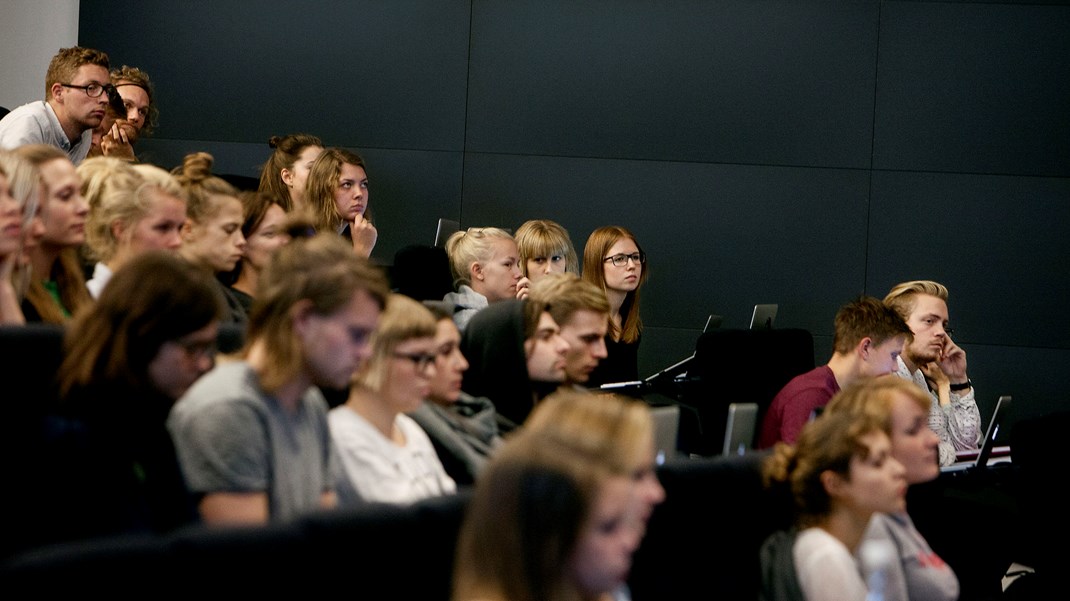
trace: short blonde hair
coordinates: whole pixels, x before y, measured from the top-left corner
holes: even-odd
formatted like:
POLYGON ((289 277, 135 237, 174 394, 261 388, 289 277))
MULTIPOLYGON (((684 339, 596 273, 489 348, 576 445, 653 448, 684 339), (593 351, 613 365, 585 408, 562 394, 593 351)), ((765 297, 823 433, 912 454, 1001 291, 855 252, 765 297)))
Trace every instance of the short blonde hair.
POLYGON ((566 273, 579 273, 579 263, 577 254, 566 229, 556 222, 548 220, 528 220, 517 229, 515 236, 520 262, 521 271, 525 277, 529 276, 527 269, 527 260, 538 257, 550 257, 558 254, 566 259, 566 273))
POLYGON ((454 278, 455 287, 462 285, 471 285, 471 266, 475 263, 481 263, 489 261, 493 255, 493 240, 508 240, 515 243, 513 238, 507 231, 494 227, 471 227, 467 229, 455 232, 447 239, 446 248, 454 278))
POLYGON ((417 338, 433 338, 437 330, 437 321, 430 311, 418 302, 404 295, 393 293, 387 298, 386 305, 370 341, 371 353, 354 378, 354 382, 364 387, 377 392, 381 390, 387 379, 387 367, 398 345, 406 341, 417 338))
POLYGON ((586 310, 601 314, 608 320, 611 308, 604 292, 592 283, 584 281, 575 274, 569 273, 552 273, 546 275, 531 285, 529 298, 543 305, 560 327, 567 324, 576 311, 586 310))
POLYGON ((884 299, 885 303, 896 311, 904 321, 908 320, 914 309, 918 295, 927 295, 936 297, 946 302, 948 298, 948 289, 943 285, 934 281, 924 280, 916 280, 896 284, 889 292, 884 299))

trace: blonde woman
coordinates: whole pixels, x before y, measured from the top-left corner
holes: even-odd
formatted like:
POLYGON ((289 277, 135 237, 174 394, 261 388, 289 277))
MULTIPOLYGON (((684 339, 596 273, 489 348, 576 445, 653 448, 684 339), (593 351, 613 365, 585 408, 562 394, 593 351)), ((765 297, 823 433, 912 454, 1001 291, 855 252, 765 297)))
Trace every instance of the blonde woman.
POLYGON ((522 275, 516 242, 508 232, 492 227, 462 229, 448 237, 446 248, 457 291, 446 294, 443 300, 459 307, 453 316, 458 328, 463 332, 473 315, 490 304, 499 301, 527 296, 528 280, 522 275))
POLYGON ((24 289, 20 277, 26 271, 16 271, 24 246, 24 240, 32 235, 30 230, 36 227, 43 229, 38 213, 42 187, 37 170, 31 163, 10 152, 0 150, 0 324, 25 324, 25 318, 20 307, 20 294, 24 289))
POLYGON ((520 258, 520 264, 523 275, 533 283, 545 275, 551 273, 570 273, 579 274, 578 257, 566 229, 552 220, 528 220, 517 229, 515 237, 520 258))

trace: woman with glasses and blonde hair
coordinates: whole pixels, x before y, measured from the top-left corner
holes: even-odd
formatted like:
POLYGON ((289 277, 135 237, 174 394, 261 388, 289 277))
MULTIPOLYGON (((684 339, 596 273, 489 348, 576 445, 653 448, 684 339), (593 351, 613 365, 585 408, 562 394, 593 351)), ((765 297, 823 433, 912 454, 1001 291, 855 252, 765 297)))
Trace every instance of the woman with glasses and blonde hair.
POLYGON ((369 206, 370 197, 369 182, 363 159, 358 155, 343 148, 328 148, 319 154, 310 169, 306 183, 305 202, 315 221, 319 232, 332 232, 339 234, 352 243, 355 252, 362 257, 369 257, 376 243, 378 234, 370 219, 369 206))
POLYGON ((459 307, 454 316, 455 325, 463 332, 473 315, 490 304, 507 299, 522 299, 527 297, 528 281, 522 274, 516 241, 507 231, 493 227, 471 228, 453 233, 447 240, 446 247, 457 291, 446 294, 443 300, 459 307))
POLYGON ((406 504, 425 498, 455 492, 455 482, 447 475, 426 433, 405 413, 418 409, 429 393, 431 379, 435 374, 436 347, 435 338, 437 324, 431 312, 416 301, 399 294, 391 294, 372 338, 370 355, 355 375, 347 403, 330 411, 328 418, 331 435, 339 461, 335 462, 335 488, 341 505, 375 502, 406 504))
POLYGON ((620 226, 606 226, 597 229, 589 236, 584 251, 583 279, 594 284, 604 291, 610 304, 610 325, 606 338, 607 356, 590 375, 587 386, 594 387, 611 382, 633 381, 638 379, 638 349, 641 337, 642 323, 639 312, 640 288, 649 276, 646 256, 630 231, 620 226))
POLYGON ((578 257, 566 229, 553 220, 528 220, 517 229, 515 236, 520 259, 521 272, 533 283, 547 273, 579 273, 578 257))

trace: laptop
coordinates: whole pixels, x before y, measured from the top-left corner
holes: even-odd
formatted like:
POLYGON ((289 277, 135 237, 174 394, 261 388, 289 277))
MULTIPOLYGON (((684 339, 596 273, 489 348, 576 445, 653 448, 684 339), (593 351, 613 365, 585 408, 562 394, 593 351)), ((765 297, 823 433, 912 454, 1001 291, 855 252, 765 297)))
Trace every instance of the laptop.
POLYGON ((750 324, 749 329, 772 329, 774 320, 776 316, 778 308, 778 304, 756 304, 754 307, 750 324))
MULTIPOLYGON (((605 383, 600 386, 600 390, 611 391, 623 391, 639 389, 650 387, 664 380, 673 380, 677 378, 686 376, 686 369, 695 356, 694 351, 691 355, 641 380, 620 382, 605 383)), ((702 331, 704 333, 710 329, 720 327, 722 320, 721 315, 709 314, 702 331)))
POLYGON ((680 407, 676 405, 652 406, 650 410, 654 425, 654 433, 656 453, 656 461, 660 466, 666 459, 676 456, 680 417, 680 407))
POLYGON ((1011 396, 1005 395, 999 397, 980 449, 973 458, 973 451, 966 452, 958 456, 963 459, 948 466, 940 467, 942 473, 950 473, 976 469, 983 469, 987 467, 996 447, 1002 422, 1005 417, 1012 400, 1011 396))
POLYGON ((758 403, 731 403, 728 408, 728 413, 722 455, 743 455, 751 449, 755 434, 758 410, 758 403))
POLYGON ((443 218, 439 218, 437 223, 434 246, 444 248, 447 240, 449 236, 458 231, 460 226, 459 222, 443 218))

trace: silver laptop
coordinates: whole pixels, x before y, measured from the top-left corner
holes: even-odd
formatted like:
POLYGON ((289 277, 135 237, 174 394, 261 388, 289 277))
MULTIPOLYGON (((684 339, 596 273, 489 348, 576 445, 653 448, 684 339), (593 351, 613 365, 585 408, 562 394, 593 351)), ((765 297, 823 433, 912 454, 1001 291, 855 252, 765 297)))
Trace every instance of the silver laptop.
POLYGON ((758 409, 757 403, 731 403, 729 407, 723 446, 722 455, 743 455, 751 449, 755 434, 758 409))
POLYGON ((1006 414, 1013 397, 1006 395, 999 397, 990 422, 987 429, 979 451, 974 458, 958 461, 948 466, 941 467, 941 473, 958 472, 975 468, 983 468, 987 467, 992 454, 998 440, 1001 424, 1006 414))
POLYGON ((676 453, 680 418, 680 409, 678 405, 666 405, 649 408, 654 422, 654 432, 657 462, 659 466, 665 459, 673 457, 676 453))
POLYGON ((778 308, 778 304, 756 304, 754 307, 750 324, 749 329, 772 329, 778 308))

